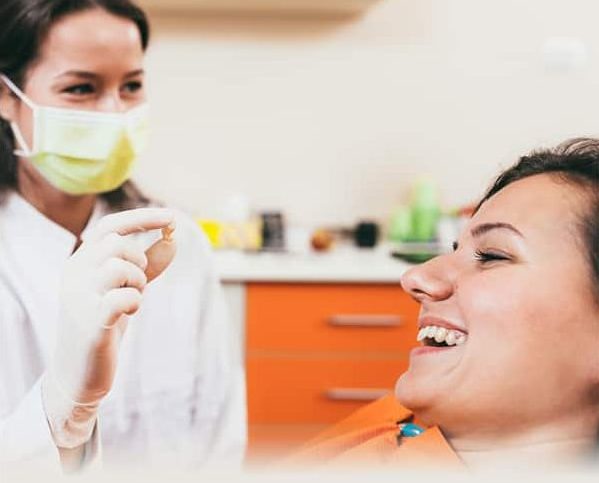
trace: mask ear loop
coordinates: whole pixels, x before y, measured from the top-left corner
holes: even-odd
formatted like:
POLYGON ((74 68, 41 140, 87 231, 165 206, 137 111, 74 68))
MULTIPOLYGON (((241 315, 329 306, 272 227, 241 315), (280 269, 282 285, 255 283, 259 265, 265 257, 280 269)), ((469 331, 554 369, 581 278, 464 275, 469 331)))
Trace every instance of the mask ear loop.
POLYGON ((15 122, 11 122, 10 125, 14 135, 18 143, 21 147, 21 149, 15 149, 12 153, 18 156, 28 158, 34 154, 27 144, 18 126, 15 122))
MULTIPOLYGON (((16 122, 12 121, 10 125, 17 142, 20 145, 21 149, 14 149, 13 154, 24 157, 31 157, 34 153, 27 144, 21 131, 16 122)), ((0 73, 0 78, 13 93, 26 105, 32 110, 35 126, 36 110, 36 105, 5 75, 0 73)))

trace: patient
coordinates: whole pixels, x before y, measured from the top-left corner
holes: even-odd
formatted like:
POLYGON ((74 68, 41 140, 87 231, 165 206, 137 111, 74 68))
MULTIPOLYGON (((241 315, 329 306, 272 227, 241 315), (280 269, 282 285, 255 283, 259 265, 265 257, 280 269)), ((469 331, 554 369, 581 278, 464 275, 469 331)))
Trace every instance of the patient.
POLYGON ((300 454, 297 461, 417 465, 486 468, 497 465, 532 467, 566 466, 586 462, 597 452, 599 420, 599 139, 570 140, 554 149, 534 152, 503 173, 490 188, 455 245, 455 250, 409 270, 402 279, 403 288, 422 304, 419 320, 421 346, 411 351, 409 370, 398 379, 395 393, 364 408, 316 438, 300 454))

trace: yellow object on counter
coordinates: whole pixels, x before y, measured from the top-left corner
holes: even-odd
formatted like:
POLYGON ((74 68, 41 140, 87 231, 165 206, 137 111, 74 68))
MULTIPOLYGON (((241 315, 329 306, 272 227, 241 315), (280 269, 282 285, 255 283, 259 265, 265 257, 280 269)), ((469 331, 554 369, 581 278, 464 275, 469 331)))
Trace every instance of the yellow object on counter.
POLYGON ((214 248, 218 248, 220 245, 220 239, 222 228, 222 224, 215 220, 197 219, 196 221, 199 227, 203 230, 211 244, 214 248))
POLYGON ((255 251, 260 249, 262 245, 262 226, 259 220, 252 220, 244 222, 220 222, 216 220, 198 219, 197 223, 207 236, 211 244, 214 248, 225 249, 250 250, 255 251))

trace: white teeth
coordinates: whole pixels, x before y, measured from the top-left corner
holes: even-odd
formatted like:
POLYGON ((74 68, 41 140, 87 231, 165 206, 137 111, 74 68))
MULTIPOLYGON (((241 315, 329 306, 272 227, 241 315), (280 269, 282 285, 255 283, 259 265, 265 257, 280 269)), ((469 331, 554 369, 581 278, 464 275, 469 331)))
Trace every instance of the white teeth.
POLYGON ((444 341, 447 334, 448 334, 448 330, 442 327, 441 327, 436 330, 436 333, 434 337, 436 342, 440 343, 444 341))
POLYGON ((450 331, 447 335, 445 339, 445 341, 447 345, 454 345, 456 344, 457 336, 455 332, 456 331, 450 331))
POLYGON ((433 339, 438 343, 442 343, 444 342, 449 346, 463 345, 467 339, 467 335, 459 331, 431 325, 420 329, 417 336, 417 341, 420 342, 426 339, 433 339))

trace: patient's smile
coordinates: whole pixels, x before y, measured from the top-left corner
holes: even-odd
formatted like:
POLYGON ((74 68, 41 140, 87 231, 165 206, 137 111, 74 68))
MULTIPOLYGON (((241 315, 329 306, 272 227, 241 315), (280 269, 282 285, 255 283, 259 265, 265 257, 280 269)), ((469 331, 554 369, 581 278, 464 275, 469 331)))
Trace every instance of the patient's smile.
POLYGON ((464 333, 458 330, 449 329, 433 325, 422 327, 418 333, 417 340, 418 342, 422 342, 424 346, 445 347, 456 346, 464 344, 467 339, 467 334, 464 333))

